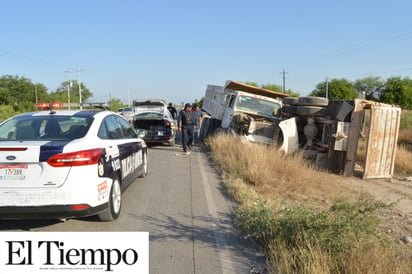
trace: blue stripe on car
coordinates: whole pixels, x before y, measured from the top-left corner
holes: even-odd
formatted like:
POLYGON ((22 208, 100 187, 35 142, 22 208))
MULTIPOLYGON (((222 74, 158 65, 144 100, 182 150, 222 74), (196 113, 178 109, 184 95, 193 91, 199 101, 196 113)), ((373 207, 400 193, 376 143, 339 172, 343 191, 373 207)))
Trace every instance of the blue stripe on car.
POLYGON ((124 184, 126 186, 132 183, 137 176, 138 170, 139 172, 139 167, 134 165, 138 164, 135 162, 137 159, 133 157, 138 155, 133 155, 135 154, 142 150, 142 143, 140 142, 128 142, 130 143, 126 143, 120 144, 118 146, 120 155, 119 159, 121 164, 123 185, 124 184))
POLYGON ((63 152, 63 149, 67 144, 71 142, 71 140, 67 140, 65 141, 51 141, 41 146, 40 147, 40 151, 39 160, 40 162, 44 162, 46 161, 52 156, 63 152))

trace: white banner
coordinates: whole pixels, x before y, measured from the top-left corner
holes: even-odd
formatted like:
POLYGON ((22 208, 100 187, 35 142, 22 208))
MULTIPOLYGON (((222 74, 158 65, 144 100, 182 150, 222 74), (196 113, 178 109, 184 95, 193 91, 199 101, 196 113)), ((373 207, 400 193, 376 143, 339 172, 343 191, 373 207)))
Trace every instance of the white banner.
POLYGON ((28 273, 32 274, 79 273, 92 273, 149 274, 149 232, 0 232, 0 274, 15 274, 28 273))

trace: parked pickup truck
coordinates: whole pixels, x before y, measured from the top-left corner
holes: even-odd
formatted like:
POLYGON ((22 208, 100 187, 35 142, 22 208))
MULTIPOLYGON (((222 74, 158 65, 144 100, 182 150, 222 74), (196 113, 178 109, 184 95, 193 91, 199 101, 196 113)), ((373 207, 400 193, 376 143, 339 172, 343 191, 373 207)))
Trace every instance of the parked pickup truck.
POLYGON ((166 143, 171 146, 175 146, 176 128, 176 121, 167 108, 167 105, 165 101, 160 99, 139 99, 133 101, 133 109, 134 113, 133 118, 133 126, 141 137, 149 144, 159 144, 166 143))

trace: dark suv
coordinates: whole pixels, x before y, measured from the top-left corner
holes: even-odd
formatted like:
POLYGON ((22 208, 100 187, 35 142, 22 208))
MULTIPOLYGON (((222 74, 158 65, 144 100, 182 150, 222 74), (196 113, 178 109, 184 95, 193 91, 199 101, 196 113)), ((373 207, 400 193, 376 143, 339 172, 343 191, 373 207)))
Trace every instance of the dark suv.
POLYGON ((160 99, 142 99, 140 100, 134 100, 133 103, 134 114, 133 119, 133 125, 140 137, 144 139, 147 143, 152 144, 156 143, 159 144, 166 143, 171 146, 175 146, 176 128, 176 121, 167 108, 167 105, 165 101, 160 99))

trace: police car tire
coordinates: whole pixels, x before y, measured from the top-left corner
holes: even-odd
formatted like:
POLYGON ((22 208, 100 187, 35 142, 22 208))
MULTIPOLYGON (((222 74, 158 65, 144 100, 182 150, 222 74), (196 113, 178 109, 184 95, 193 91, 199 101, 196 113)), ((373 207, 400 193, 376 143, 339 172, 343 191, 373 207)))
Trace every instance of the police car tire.
POLYGON ((147 152, 148 151, 144 150, 142 156, 142 171, 140 175, 139 174, 139 178, 143 178, 147 176, 148 172, 148 165, 147 152))
POLYGON ((120 214, 121 210, 122 200, 122 194, 120 182, 118 176, 115 176, 113 180, 112 186, 110 191, 108 204, 106 209, 98 215, 99 219, 102 221, 112 221, 118 218, 120 214))

